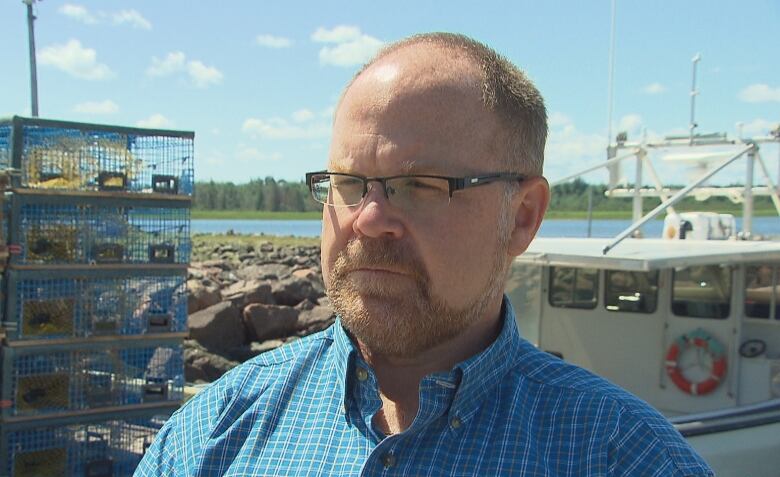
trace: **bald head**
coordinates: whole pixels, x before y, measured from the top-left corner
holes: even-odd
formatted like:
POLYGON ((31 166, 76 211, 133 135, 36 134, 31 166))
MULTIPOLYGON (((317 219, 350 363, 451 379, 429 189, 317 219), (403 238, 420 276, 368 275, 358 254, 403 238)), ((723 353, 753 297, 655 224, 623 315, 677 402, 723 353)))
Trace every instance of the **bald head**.
MULTIPOLYGON (((455 92, 462 98, 461 104, 471 104, 474 99, 483 110, 492 114, 497 125, 494 144, 506 171, 534 175, 542 175, 544 151, 547 133, 546 112, 543 100, 537 89, 517 67, 488 47, 465 36, 448 33, 432 33, 414 36, 389 45, 382 50, 359 71, 345 90, 342 102, 352 88, 360 83, 362 78, 394 84, 400 88, 407 88, 413 97, 418 94, 440 97, 442 101, 451 101, 455 92)), ((467 117, 469 108, 460 108, 464 121, 476 119, 467 117)))

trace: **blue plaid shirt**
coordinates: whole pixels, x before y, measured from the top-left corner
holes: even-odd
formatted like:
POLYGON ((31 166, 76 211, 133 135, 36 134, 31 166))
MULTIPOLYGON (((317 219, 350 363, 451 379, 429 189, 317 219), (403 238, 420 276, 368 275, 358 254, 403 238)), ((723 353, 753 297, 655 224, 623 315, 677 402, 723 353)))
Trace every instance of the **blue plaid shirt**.
POLYGON ((710 476, 712 472, 667 420, 642 401, 597 376, 540 351, 520 337, 511 305, 505 298, 503 329, 495 342, 484 351, 455 366, 451 372, 429 375, 421 381, 418 414, 409 428, 397 435, 385 436, 372 423, 372 417, 381 407, 376 376, 354 347, 339 321, 327 330, 259 356, 234 369, 181 407, 164 425, 136 471, 136 476, 198 476, 365 475, 488 476, 503 475, 542 476, 710 476))

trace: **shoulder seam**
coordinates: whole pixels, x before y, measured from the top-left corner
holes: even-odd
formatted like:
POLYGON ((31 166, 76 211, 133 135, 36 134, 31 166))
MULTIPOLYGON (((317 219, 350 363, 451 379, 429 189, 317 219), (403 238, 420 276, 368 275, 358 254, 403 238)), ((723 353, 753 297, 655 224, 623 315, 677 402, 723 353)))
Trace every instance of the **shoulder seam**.
MULTIPOLYGON (((284 356, 276 356, 272 359, 268 356, 262 356, 271 352, 269 352, 262 354, 255 358, 244 363, 245 364, 253 367, 264 368, 271 367, 283 364, 292 360, 295 358, 294 353, 286 352, 284 356), (257 359, 261 357, 265 359, 257 359)), ((333 342, 333 338, 324 335, 316 336, 311 336, 311 339, 302 338, 301 341, 305 339, 308 342, 304 343, 297 341, 292 345, 295 347, 294 352, 311 342, 322 341, 328 341, 333 342)))

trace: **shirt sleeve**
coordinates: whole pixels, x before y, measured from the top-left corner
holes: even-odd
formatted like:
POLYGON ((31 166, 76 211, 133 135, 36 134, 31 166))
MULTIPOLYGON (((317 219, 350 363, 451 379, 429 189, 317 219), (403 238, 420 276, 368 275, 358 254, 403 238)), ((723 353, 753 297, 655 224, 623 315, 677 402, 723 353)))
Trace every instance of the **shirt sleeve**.
POLYGON ((240 397, 242 386, 247 378, 247 367, 239 366, 228 372, 220 379, 200 392, 174 413, 165 423, 144 455, 139 465, 135 470, 134 477, 178 476, 193 475, 208 469, 210 462, 204 456, 211 434, 230 411, 231 402, 240 397))
POLYGON ((661 415, 650 409, 623 409, 616 427, 610 439, 610 459, 609 475, 617 477, 638 475, 660 477, 713 477, 714 473, 705 462, 671 424, 661 415))

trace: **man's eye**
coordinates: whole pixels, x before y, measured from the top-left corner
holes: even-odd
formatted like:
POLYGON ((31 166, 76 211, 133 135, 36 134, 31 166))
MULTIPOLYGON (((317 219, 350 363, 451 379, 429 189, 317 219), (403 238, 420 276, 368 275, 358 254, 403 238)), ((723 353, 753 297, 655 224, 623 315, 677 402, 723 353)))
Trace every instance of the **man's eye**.
POLYGON ((409 182, 411 182, 411 183, 407 185, 417 189, 430 189, 428 190, 439 189, 433 184, 428 183, 418 180, 414 180, 409 182))

